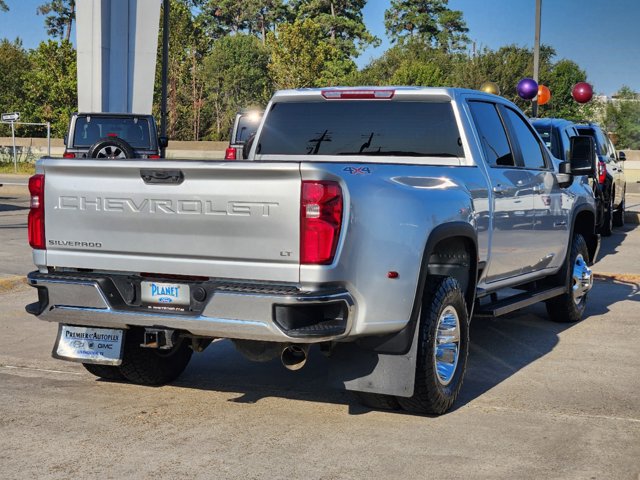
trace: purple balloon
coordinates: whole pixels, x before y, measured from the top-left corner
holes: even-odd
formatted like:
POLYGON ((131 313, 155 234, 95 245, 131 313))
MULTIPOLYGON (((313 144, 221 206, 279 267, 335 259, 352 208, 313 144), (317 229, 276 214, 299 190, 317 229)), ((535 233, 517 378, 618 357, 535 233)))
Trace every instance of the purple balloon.
POLYGON ((538 85, 536 81, 530 78, 524 78, 517 84, 517 92, 520 97, 526 100, 531 100, 537 96, 538 92, 538 85))

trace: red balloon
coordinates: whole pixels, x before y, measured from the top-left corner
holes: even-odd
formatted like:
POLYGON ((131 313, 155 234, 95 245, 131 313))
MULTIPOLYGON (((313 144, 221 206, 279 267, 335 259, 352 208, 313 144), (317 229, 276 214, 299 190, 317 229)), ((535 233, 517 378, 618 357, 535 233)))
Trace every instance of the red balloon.
POLYGON ((548 103, 551 98, 551 94, 550 90, 547 86, 540 84, 539 84, 538 88, 538 92, 537 99, 538 105, 544 105, 548 103))
POLYGON ((579 103, 587 103, 592 99, 593 95, 593 90, 590 84, 586 82, 579 82, 573 87, 572 94, 573 98, 579 103))

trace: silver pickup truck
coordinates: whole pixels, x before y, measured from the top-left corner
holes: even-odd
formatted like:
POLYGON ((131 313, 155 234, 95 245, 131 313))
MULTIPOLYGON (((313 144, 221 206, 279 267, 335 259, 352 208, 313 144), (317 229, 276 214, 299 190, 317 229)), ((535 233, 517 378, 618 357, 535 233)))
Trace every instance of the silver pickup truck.
POLYGON ((593 139, 574 137, 569 163, 555 161, 519 109, 502 97, 457 88, 313 88, 278 92, 269 103, 246 161, 90 160, 41 159, 30 182, 29 238, 37 270, 27 276, 39 299, 26 309, 40 319, 60 323, 53 356, 82 363, 90 372, 105 379, 123 379, 140 384, 161 384, 174 380, 184 370, 193 352, 200 352, 216 339, 230 339, 247 358, 264 361, 279 357, 287 369, 301 369, 313 344, 329 356, 332 383, 352 391, 368 406, 440 414, 451 408, 461 387, 469 349, 469 320, 502 315, 543 300, 552 321, 580 321, 593 280, 589 266, 598 253, 594 200, 586 177, 595 165, 593 139))

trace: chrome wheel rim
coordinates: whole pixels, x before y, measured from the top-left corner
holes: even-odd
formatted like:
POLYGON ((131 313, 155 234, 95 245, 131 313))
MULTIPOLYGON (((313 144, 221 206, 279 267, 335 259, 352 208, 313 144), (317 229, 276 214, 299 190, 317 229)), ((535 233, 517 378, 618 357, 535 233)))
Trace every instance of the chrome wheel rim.
POLYGON ((592 272, 585 261, 582 254, 578 254, 574 262, 572 278, 572 291, 574 303, 579 306, 583 301, 586 295, 592 287, 593 283, 593 277, 592 272))
POLYGON ((434 351, 434 362, 437 378, 440 384, 444 386, 448 385, 451 381, 455 373, 459 357, 460 349, 460 324, 457 312, 453 306, 449 305, 442 312, 438 320, 436 335, 436 343, 434 351))
POLYGON ((107 158, 111 159, 122 158, 126 158, 124 151, 120 148, 116 146, 106 146, 101 149, 97 152, 96 158, 107 158))

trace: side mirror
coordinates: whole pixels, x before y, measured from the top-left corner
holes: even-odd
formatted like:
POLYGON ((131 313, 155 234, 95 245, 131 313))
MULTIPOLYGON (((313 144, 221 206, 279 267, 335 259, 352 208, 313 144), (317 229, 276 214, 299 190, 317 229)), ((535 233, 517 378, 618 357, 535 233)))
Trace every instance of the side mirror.
POLYGON ((573 181, 572 168, 570 162, 561 162, 559 165, 559 172, 556 176, 558 184, 561 188, 566 188, 570 186, 573 181))
POLYGON ((587 136, 575 136, 570 139, 570 146, 569 161, 571 168, 571 173, 578 176, 583 175, 587 175, 591 176, 595 175, 596 169, 596 159, 594 138, 587 136))
POLYGON ((67 146, 68 136, 66 133, 64 136, 64 145, 67 146))
POLYGON ((160 136, 159 138, 158 136, 158 144, 161 149, 164 149, 168 147, 169 141, 168 137, 164 136, 160 136))
POLYGON ((626 161, 626 155, 624 151, 619 151, 618 154, 618 161, 622 161, 622 162, 626 161))

